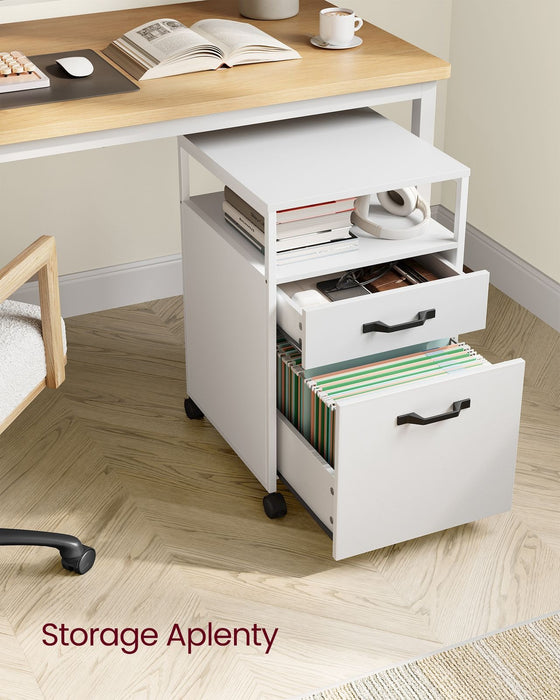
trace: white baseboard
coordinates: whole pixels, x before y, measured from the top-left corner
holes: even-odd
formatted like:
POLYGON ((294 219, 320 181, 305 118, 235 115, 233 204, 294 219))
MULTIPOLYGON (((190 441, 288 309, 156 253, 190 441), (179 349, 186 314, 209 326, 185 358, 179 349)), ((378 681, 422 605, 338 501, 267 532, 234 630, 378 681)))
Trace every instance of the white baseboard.
MULTIPOLYGON (((504 247, 470 224, 466 224, 465 265, 474 270, 487 269, 490 274, 490 283, 558 331, 560 331, 560 285, 549 277, 504 247)), ((432 206, 432 217, 447 228, 453 229, 454 213, 442 205, 432 206)))
MULTIPOLYGON (((68 317, 182 294, 181 255, 175 255, 61 276, 60 282, 62 314, 68 317)), ((473 270, 487 269, 490 273, 490 283, 560 332, 560 285, 468 223, 466 235, 465 264, 473 270)), ((453 229, 453 213, 441 204, 431 208, 433 217, 448 228, 453 229)), ((37 282, 29 282, 13 298, 37 304, 37 282)))
MULTIPOLYGON (((65 318, 83 314, 182 294, 182 274, 181 255, 169 256, 60 276, 60 290, 62 314, 65 318)), ((37 303, 38 296, 37 282, 28 282, 12 298, 29 303, 37 303)))

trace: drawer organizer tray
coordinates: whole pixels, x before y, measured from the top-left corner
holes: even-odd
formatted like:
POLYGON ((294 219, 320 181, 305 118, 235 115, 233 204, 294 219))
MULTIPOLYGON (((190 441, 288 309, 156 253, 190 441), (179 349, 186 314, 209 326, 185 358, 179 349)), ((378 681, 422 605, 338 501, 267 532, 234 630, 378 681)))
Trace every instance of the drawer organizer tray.
POLYGON ((277 324, 301 348, 303 357, 302 363, 305 368, 316 367, 415 345, 439 338, 450 338, 462 333, 478 330, 485 327, 489 278, 488 271, 479 271, 466 274, 457 270, 441 255, 434 254, 418 258, 422 263, 438 275, 439 279, 405 287, 302 308, 290 298, 296 293, 308 289, 316 289, 316 283, 329 277, 325 276, 282 285, 277 288, 277 324))

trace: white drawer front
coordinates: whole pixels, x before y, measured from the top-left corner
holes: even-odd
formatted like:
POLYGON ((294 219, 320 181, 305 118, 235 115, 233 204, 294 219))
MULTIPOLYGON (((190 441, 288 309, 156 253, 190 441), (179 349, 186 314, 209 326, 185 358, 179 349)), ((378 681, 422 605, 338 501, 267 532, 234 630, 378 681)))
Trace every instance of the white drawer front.
POLYGON ((511 503, 518 434, 524 366, 523 360, 514 360, 496 365, 484 365, 478 369, 420 382, 409 388, 403 387, 376 396, 348 399, 338 405, 336 422, 334 558, 341 559, 508 510, 511 503), (454 402, 470 398, 470 407, 461 410, 458 416, 424 425, 397 423, 397 417, 415 412, 425 418, 449 412, 454 402))
MULTIPOLYGON (((448 338, 485 327, 488 289, 488 272, 481 271, 467 274, 458 274, 435 281, 303 309, 301 313, 301 333, 295 340, 301 339, 304 368, 312 368, 410 346, 440 338, 448 338), (372 324, 380 324, 371 331, 372 324)), ((279 322, 280 326, 287 306, 285 298, 279 305, 279 322)))
POLYGON ((277 426, 278 472, 315 515, 331 531, 333 523, 334 491, 334 471, 282 414, 278 412, 277 426))

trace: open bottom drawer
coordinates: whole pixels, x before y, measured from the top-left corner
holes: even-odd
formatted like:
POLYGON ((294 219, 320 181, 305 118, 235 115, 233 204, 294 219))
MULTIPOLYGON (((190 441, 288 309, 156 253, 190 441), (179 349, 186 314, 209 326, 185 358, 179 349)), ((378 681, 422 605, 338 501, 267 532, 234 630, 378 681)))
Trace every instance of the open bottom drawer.
POLYGON ((335 448, 335 470, 331 473, 325 470, 325 462, 293 427, 279 422, 279 445, 278 470, 333 534, 333 557, 341 559, 509 510, 511 504, 518 435, 524 365, 523 360, 513 360, 495 365, 485 364, 467 371, 429 379, 368 395, 341 400, 336 407, 335 448), (427 420, 425 424, 403 422, 397 418, 413 413, 427 420), (451 415, 454 403, 470 399, 469 406, 451 415), (334 492, 329 502, 331 484, 334 492))

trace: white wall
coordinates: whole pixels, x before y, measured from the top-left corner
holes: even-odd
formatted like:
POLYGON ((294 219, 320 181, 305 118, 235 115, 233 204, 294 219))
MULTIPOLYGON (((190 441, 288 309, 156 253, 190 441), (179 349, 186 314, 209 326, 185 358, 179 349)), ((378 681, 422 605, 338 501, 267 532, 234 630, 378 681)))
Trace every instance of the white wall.
MULTIPOLYGON (((553 279, 560 281, 560 195, 560 45, 558 35, 560 24, 560 0, 540 0, 532 4, 516 0, 454 0, 453 5, 451 45, 452 78, 448 81, 445 140, 445 151, 472 167, 468 217, 469 222, 508 249, 553 279)), ((450 209, 454 208, 453 194, 445 187, 443 203, 450 209)))
MULTIPOLYGON (((445 60, 449 60, 450 48, 449 44, 451 32, 451 0, 384 0, 354 0, 350 3, 340 0, 331 0, 340 7, 350 7, 363 19, 445 60)), ((441 81, 437 87, 437 104, 435 138, 435 144, 442 149, 444 143, 446 96, 446 81, 441 81)), ((411 105, 404 103, 375 108, 384 115, 405 127, 410 129, 411 105)), ((441 200, 441 186, 435 185, 432 189, 431 204, 438 204, 441 200)))
MULTIPOLYGON (((389 32, 445 60, 449 60, 450 51, 451 19, 452 6, 450 0, 387 0, 354 0, 349 4, 359 16, 389 32)), ((443 146, 444 138, 446 94, 446 82, 442 81, 438 86, 438 101, 436 119, 436 145, 443 146)), ((405 104, 396 104, 380 110, 404 126, 410 127, 410 106, 405 104)), ((342 0, 335 3, 341 6, 349 6, 342 0)))
POLYGON ((22 161, 0 165, 0 179, 4 184, 7 200, 3 199, 0 217, 0 260, 8 260, 42 233, 56 235, 61 274, 97 268, 178 253, 180 246, 179 232, 177 159, 175 139, 137 144, 22 161))

